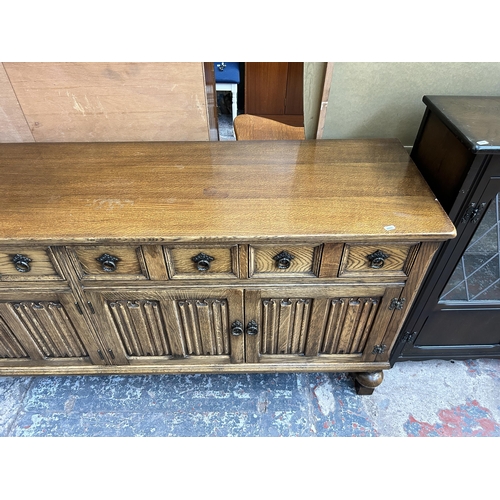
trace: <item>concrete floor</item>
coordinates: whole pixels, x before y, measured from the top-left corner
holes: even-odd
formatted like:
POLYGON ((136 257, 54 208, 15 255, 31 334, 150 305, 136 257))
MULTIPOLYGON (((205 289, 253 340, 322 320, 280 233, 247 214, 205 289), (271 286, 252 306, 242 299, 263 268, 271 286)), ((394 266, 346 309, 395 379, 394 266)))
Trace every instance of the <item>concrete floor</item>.
POLYGON ((225 114, 219 114, 218 117, 219 141, 235 141, 236 139, 234 132, 231 115, 225 114))
POLYGON ((465 361, 433 361, 397 363, 391 370, 386 371, 384 381, 371 396, 356 396, 352 378, 345 374, 261 374, 118 376, 0 377, 0 436, 156 436, 320 436, 324 437, 347 436, 500 436, 500 360, 484 359, 465 361))

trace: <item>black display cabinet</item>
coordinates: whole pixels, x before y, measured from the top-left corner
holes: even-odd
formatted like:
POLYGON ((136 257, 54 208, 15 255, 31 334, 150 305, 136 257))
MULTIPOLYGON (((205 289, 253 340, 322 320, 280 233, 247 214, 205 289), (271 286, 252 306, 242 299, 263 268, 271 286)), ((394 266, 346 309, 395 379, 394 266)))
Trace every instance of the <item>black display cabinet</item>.
POLYGON ((437 359, 467 359, 483 357, 500 357, 500 125, 500 97, 424 96, 423 101, 427 107, 412 151, 411 156, 457 229, 457 237, 442 244, 429 269, 420 292, 408 315, 390 361, 437 359))

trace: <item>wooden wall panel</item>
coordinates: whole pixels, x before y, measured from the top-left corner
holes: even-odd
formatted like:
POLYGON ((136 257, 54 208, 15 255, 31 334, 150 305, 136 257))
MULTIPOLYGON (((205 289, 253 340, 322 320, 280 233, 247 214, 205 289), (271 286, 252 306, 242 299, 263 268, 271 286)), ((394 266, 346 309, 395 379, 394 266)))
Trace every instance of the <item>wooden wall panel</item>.
POLYGON ((164 141, 209 140, 209 126, 203 62, 188 63, 4 63, 4 68, 36 142, 89 141, 164 141))
POLYGON ((211 62, 204 62, 204 73, 206 89, 207 109, 209 132, 209 139, 212 141, 219 141, 218 122, 217 98, 216 87, 216 83, 214 69, 214 64, 211 62))
POLYGON ((3 66, 0 63, 0 142, 8 143, 11 142, 33 142, 34 140, 10 82, 3 66))

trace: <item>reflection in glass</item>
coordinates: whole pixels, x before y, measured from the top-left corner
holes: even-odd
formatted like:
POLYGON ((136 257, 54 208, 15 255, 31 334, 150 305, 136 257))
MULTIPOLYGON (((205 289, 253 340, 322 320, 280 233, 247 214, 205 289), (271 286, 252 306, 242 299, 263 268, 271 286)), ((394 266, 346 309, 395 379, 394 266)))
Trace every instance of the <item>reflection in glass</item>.
POLYGON ((491 203, 469 244, 447 284, 440 299, 440 302, 460 301, 477 301, 500 302, 500 193, 491 203))

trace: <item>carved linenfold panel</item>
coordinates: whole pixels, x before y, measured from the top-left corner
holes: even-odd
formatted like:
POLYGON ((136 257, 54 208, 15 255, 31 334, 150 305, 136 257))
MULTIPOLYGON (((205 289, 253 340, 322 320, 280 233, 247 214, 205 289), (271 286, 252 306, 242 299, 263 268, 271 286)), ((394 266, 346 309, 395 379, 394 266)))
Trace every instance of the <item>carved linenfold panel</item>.
POLYGON ((375 298, 337 298, 331 300, 329 308, 326 326, 320 352, 324 354, 353 354, 363 352, 379 305, 379 300, 375 298))
POLYGON ((304 353, 311 310, 312 299, 266 299, 262 301, 262 329, 261 354, 302 354, 304 353))
POLYGON ((142 300, 129 301, 125 300, 109 301, 108 306, 117 329, 123 343, 126 351, 129 356, 154 356, 169 355, 171 352, 166 331, 162 317, 158 301, 142 300))
POLYGON ((229 354, 229 317, 228 304, 225 299, 211 299, 197 300, 192 299, 176 301, 176 307, 178 308, 185 345, 186 355, 220 355, 229 354))
POLYGON ((69 317, 60 302, 48 301, 35 302, 29 301, 21 302, 9 303, 8 307, 17 318, 27 334, 31 337, 42 355, 49 358, 66 357, 80 357, 89 356, 69 317))
POLYGON ((229 324, 228 305, 226 300, 208 299, 203 300, 191 299, 171 300, 172 306, 176 312, 176 318, 175 327, 166 328, 161 302, 152 300, 123 300, 109 301, 108 306, 111 316, 128 356, 161 356, 218 355, 229 354, 229 324))
MULTIPOLYGON (((266 299, 262 301, 262 321, 261 354, 305 354, 309 343, 314 342, 309 335, 316 332, 310 332, 310 322, 314 299, 298 299, 266 299)), ((336 298, 329 301, 324 330, 321 334, 319 349, 319 354, 357 354, 363 352, 379 306, 379 298, 336 298)))
POLYGON ((0 316, 0 358, 25 358, 29 357, 21 345, 18 341, 14 334, 0 316))

